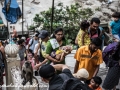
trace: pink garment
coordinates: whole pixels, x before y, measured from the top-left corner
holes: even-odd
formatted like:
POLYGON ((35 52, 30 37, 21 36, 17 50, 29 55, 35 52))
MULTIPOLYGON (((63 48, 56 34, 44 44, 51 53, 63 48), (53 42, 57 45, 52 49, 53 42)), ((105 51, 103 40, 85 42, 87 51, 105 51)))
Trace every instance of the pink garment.
POLYGON ((31 62, 32 66, 33 69, 35 65, 33 57, 31 60, 27 60, 31 62))
POLYGON ((35 59, 32 54, 29 53, 27 56, 28 61, 30 61, 32 65, 33 69, 35 65, 35 59))
POLYGON ((98 37, 98 34, 97 33, 91 36, 92 35, 88 35, 92 38, 98 37))

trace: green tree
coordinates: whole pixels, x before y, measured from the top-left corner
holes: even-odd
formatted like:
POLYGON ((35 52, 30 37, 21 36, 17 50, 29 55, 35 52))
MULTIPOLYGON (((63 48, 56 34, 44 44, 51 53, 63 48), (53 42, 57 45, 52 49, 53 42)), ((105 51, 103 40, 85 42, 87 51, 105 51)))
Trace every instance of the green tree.
MULTIPOLYGON (((53 28, 52 32, 53 31, 58 27, 62 27, 64 29, 65 37, 69 39, 71 40, 69 41, 73 41, 70 43, 74 43, 74 41, 78 32, 80 28, 80 22, 85 19, 88 19, 92 14, 93 16, 93 12, 90 8, 86 8, 84 9, 77 3, 73 5, 69 6, 63 6, 63 3, 59 3, 58 5, 54 7, 54 17, 53 24, 53 28)), ((36 14, 33 20, 34 20, 35 24, 35 26, 31 25, 29 28, 29 30, 32 30, 38 27, 42 27, 42 29, 46 29, 46 30, 50 31, 51 23, 51 18, 52 8, 49 8, 49 10, 41 12, 39 13, 41 14, 36 14)))

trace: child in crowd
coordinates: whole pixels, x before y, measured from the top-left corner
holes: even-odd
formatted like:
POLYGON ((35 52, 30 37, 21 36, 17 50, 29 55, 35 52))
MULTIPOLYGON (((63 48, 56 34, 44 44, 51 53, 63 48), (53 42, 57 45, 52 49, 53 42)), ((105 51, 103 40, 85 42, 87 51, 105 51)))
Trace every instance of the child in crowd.
POLYGON ((80 25, 80 29, 76 38, 75 43, 79 45, 79 48, 81 46, 90 44, 90 38, 88 34, 88 29, 90 25, 88 21, 87 20, 83 20, 80 25))
POLYGON ((30 61, 32 65, 32 66, 34 70, 34 64, 35 66, 34 59, 36 59, 32 56, 33 55, 29 53, 27 57, 28 59, 28 61, 30 61))
POLYGON ((119 33, 120 35, 120 13, 116 12, 115 11, 112 15, 113 19, 114 20, 110 22, 110 31, 109 31, 111 35, 113 35, 114 38, 120 40, 119 33))
POLYGON ((55 51, 54 50, 51 54, 52 57, 56 59, 61 61, 62 60, 63 60, 65 55, 66 55, 70 52, 72 51, 72 46, 66 45, 68 46, 63 46, 58 49, 60 50, 55 51))
POLYGON ((82 69, 79 69, 77 73, 73 74, 74 77, 80 79, 84 84, 85 82, 89 76, 89 75, 88 71, 84 68, 80 68, 82 69))
POLYGON ((98 76, 96 76, 92 78, 90 82, 89 87, 93 90, 102 90, 102 88, 100 86, 101 82, 102 84, 102 79, 98 76))

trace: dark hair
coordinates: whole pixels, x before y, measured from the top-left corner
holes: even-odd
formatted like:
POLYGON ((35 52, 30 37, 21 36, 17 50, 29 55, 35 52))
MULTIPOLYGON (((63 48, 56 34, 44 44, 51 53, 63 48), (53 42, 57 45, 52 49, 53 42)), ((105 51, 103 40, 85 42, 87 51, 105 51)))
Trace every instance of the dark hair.
POLYGON ((102 81, 101 77, 97 76, 91 78, 93 79, 95 83, 100 85, 102 82, 102 81))
POLYGON ((102 44, 102 39, 99 37, 95 37, 97 38, 91 38, 91 43, 96 45, 97 46, 101 46, 102 44))
POLYGON ((37 33, 36 32, 35 37, 38 37, 40 35, 37 33))
POLYGON ((120 18, 120 13, 118 12, 114 12, 112 15, 112 17, 116 18, 120 18))
POLYGON ((52 65, 48 64, 46 64, 42 66, 41 67, 39 70, 39 75, 44 78, 48 79, 54 76, 55 74, 55 69, 52 65))
MULTIPOLYGON (((52 38, 56 38, 55 34, 56 34, 61 31, 63 32, 63 28, 57 28, 54 32, 52 38)), ((62 40, 65 40, 64 34, 62 40)))
POLYGON ((100 24, 100 19, 96 17, 93 17, 90 22, 92 25, 94 21, 96 23, 99 24, 100 24))
POLYGON ((24 39, 20 39, 18 42, 18 45, 21 45, 24 41, 25 43, 24 39))
POLYGON ((84 30, 90 26, 89 22, 86 21, 88 20, 83 20, 80 25, 80 27, 83 31, 84 30))

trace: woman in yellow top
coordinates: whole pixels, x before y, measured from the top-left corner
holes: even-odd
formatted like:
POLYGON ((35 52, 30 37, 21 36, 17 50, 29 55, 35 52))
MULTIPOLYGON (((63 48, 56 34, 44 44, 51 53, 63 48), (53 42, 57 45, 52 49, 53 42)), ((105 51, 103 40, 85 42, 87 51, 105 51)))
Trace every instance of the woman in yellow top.
POLYGON ((88 21, 87 20, 83 20, 80 25, 80 29, 76 38, 75 43, 79 45, 79 48, 81 46, 90 44, 90 38, 88 34, 88 29, 90 25, 88 21))

